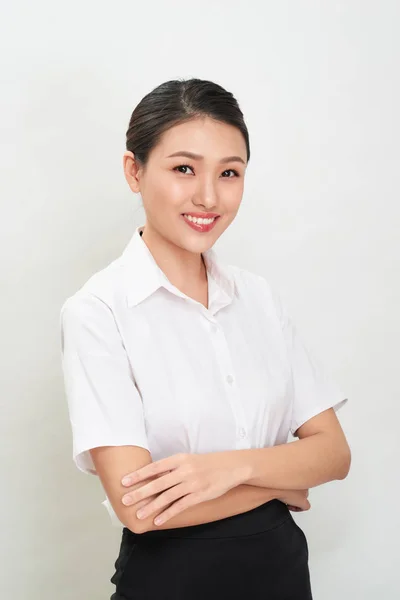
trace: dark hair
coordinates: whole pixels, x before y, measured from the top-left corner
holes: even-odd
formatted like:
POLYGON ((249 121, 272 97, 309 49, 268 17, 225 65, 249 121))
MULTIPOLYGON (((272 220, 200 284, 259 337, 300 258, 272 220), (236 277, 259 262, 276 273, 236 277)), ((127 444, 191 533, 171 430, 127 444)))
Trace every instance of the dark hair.
POLYGON ((151 150, 156 146, 162 134, 176 124, 207 116, 214 119, 237 127, 241 132, 245 140, 247 152, 247 162, 250 156, 249 134, 243 118, 243 114, 233 94, 214 82, 193 78, 186 80, 171 80, 161 84, 143 97, 132 113, 126 135, 126 149, 135 155, 135 159, 145 167, 151 150))

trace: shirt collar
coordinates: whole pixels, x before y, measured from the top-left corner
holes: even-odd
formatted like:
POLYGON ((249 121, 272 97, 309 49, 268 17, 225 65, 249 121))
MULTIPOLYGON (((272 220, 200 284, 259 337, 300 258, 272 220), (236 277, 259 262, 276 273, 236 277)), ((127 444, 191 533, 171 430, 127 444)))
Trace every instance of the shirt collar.
MULTIPOLYGON (((140 234, 144 227, 138 225, 119 259, 126 268, 127 290, 126 295, 128 306, 134 306, 145 299, 158 289, 163 287, 178 295, 185 297, 169 280, 157 263, 140 234)), ((234 277, 228 266, 222 263, 214 248, 211 248, 202 253, 208 273, 213 278, 215 282, 231 300, 237 291, 234 277)))

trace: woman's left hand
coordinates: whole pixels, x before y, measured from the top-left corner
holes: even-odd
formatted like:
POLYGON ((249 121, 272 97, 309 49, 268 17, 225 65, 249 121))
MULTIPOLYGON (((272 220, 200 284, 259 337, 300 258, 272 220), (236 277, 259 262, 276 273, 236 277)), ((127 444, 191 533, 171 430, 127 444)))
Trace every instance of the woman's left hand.
POLYGON ((154 494, 159 494, 156 498, 140 509, 137 514, 137 518, 145 518, 169 505, 168 509, 161 513, 154 522, 157 526, 165 522, 187 508, 199 503, 219 497, 231 489, 245 482, 248 474, 248 467, 240 460, 238 451, 225 451, 203 454, 179 453, 151 463, 125 476, 122 480, 123 485, 130 486, 155 475, 162 475, 149 483, 123 496, 122 501, 125 505, 134 504, 154 494))

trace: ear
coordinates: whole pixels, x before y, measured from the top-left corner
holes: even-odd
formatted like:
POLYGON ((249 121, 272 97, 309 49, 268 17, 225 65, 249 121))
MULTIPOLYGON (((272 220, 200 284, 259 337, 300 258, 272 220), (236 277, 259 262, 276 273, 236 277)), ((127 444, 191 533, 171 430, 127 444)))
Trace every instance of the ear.
POLYGON ((139 172, 140 168, 137 162, 136 162, 134 154, 130 151, 126 151, 123 156, 123 166, 125 177, 127 181, 129 186, 134 193, 139 193, 140 189, 139 172))

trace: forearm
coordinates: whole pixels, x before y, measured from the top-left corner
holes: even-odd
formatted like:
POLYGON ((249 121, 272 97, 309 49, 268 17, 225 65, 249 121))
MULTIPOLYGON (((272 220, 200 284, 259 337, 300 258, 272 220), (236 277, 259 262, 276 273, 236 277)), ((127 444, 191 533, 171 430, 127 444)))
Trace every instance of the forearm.
POLYGON ((336 479, 344 479, 347 475, 350 465, 350 453, 347 444, 341 442, 335 437, 321 432, 297 441, 265 448, 245 450, 236 450, 240 455, 239 460, 248 465, 248 476, 243 483, 269 488, 277 488, 282 490, 293 489, 308 489, 336 479))
POLYGON ((272 490, 265 487, 255 486, 248 484, 242 484, 231 489, 220 497, 197 504, 188 508, 171 518, 160 526, 154 525, 154 520, 162 511, 149 516, 143 523, 143 532, 152 530, 176 528, 206 523, 218 520, 245 512, 257 507, 274 498, 279 490, 272 490))

